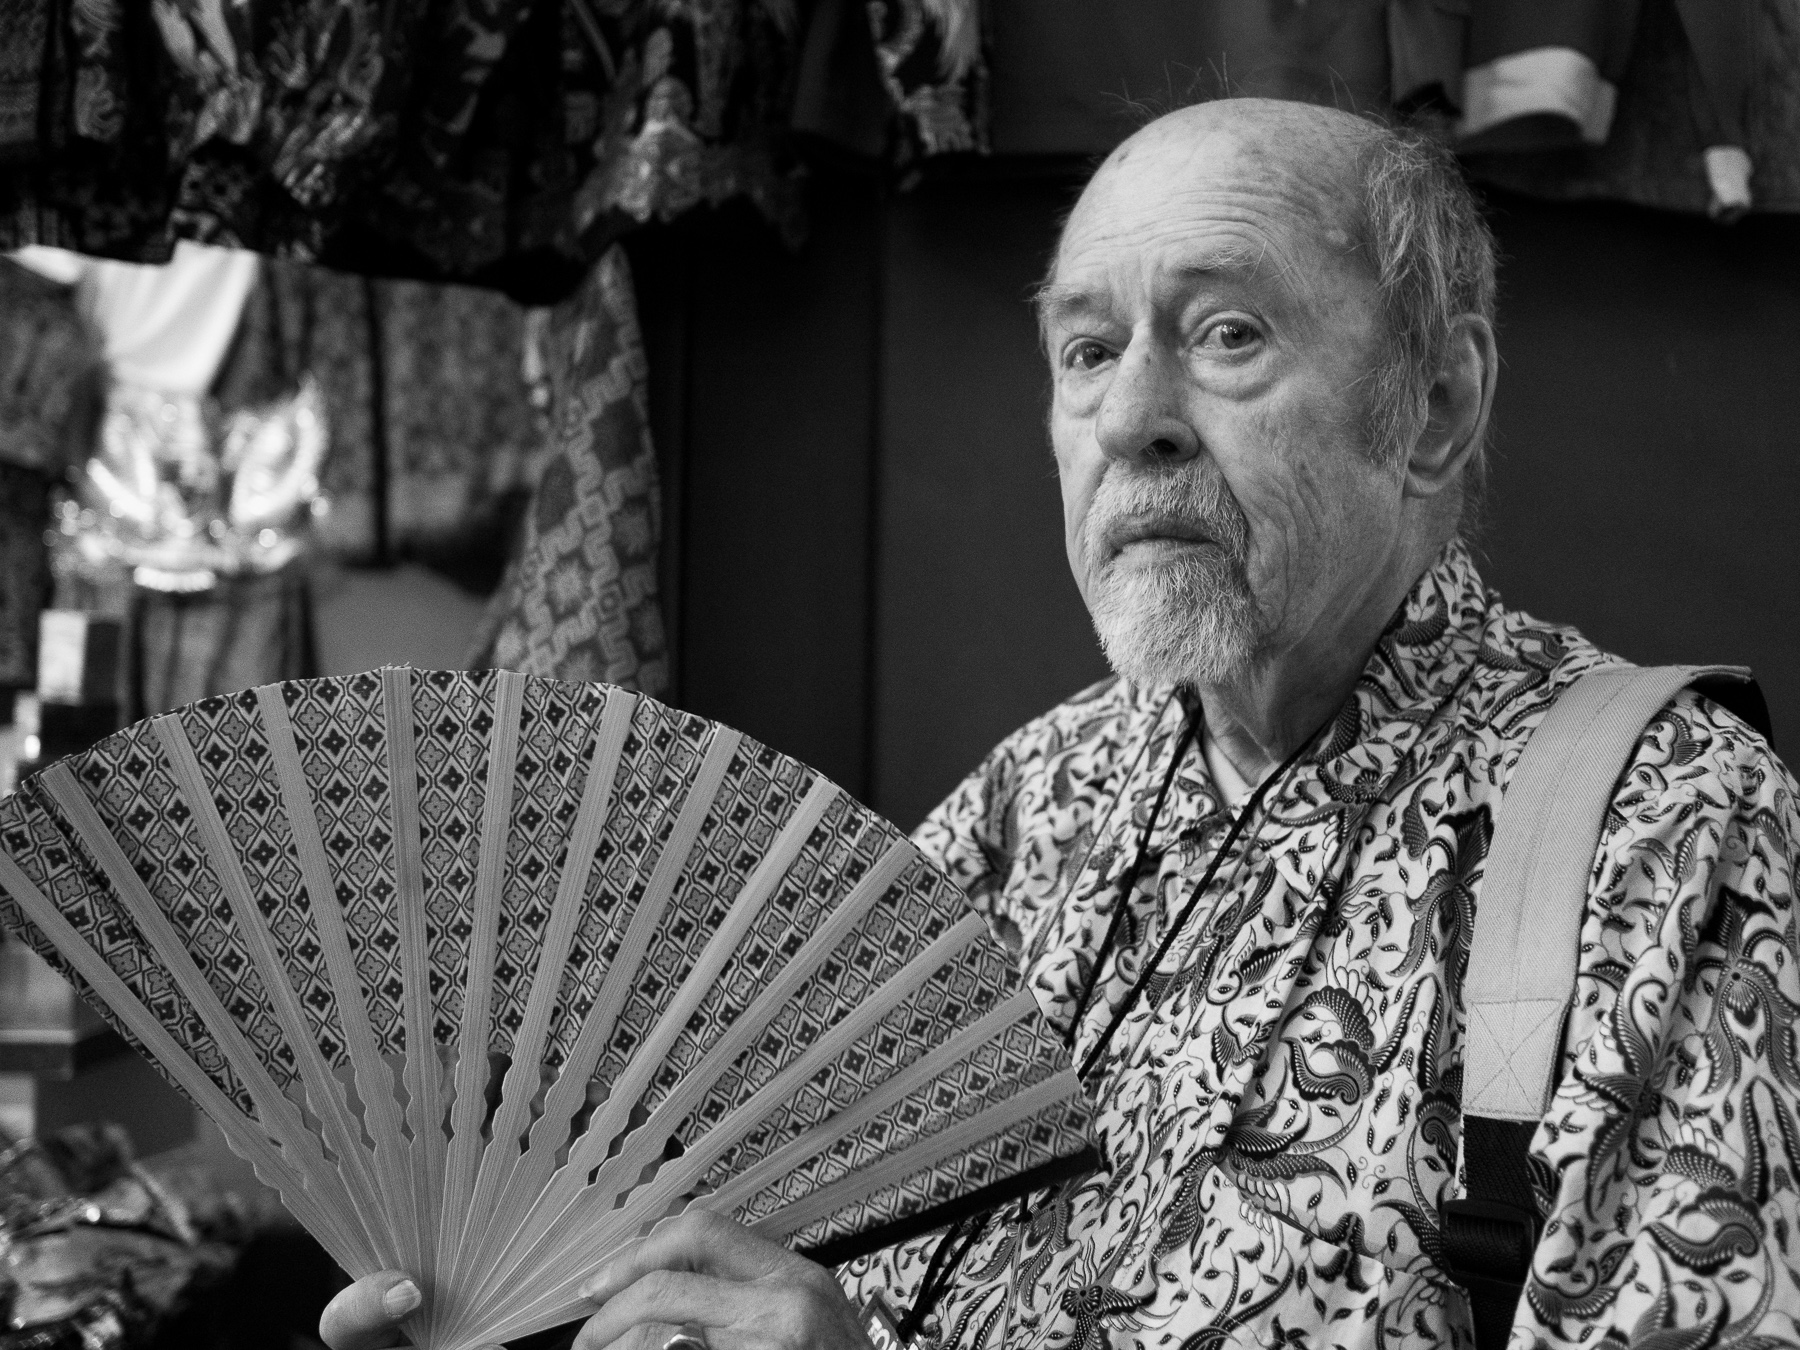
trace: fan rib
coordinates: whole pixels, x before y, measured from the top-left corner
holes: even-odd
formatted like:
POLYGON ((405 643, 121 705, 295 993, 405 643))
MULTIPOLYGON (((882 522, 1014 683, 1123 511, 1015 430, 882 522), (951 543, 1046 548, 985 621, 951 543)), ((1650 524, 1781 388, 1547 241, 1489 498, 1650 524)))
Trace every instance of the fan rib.
POLYGON ((243 1114, 183 1047, 20 868, 11 856, 0 852, 0 884, 30 920, 183 1090, 216 1122, 233 1150, 250 1162, 257 1176, 281 1195, 285 1205, 318 1236, 335 1261, 347 1267, 362 1255, 360 1248, 346 1239, 320 1199, 306 1188, 302 1178, 267 1134, 243 1114))
MULTIPOLYGON (((1014 1024, 1040 1013, 1033 995, 1023 988, 916 1060, 868 1096, 796 1138, 696 1204, 728 1214, 798 1164, 824 1151, 846 1135, 907 1097, 1014 1024)), ((687 1155, 678 1160, 667 1200, 696 1184, 725 1151, 795 1092, 817 1071, 817 1064, 803 1060, 790 1067, 743 1105, 743 1122, 728 1139, 715 1146, 709 1135, 691 1164, 687 1155)), ((831 1060, 848 1047, 857 1037, 848 1035, 832 1047, 831 1060)), ((859 1035, 869 1029, 866 1023, 853 1028, 859 1035)))
MULTIPOLYGON (((872 870, 853 889, 760 994, 747 1006, 630 1137, 620 1154, 607 1160, 593 1187, 597 1189, 615 1178, 627 1185, 653 1160, 652 1156, 747 1047, 761 1033, 841 942, 849 937, 897 879, 919 857, 910 842, 896 839, 872 870)), ((717 1132, 717 1128, 683 1143, 689 1152, 717 1132)), ((818 1057, 809 1046, 799 1058, 817 1063, 818 1057)), ((843 1021, 856 1021, 855 1009, 847 1009, 843 1021)), ((835 1026, 813 1043, 815 1047, 823 1042, 835 1026)))
MULTIPOLYGON (((726 1124, 703 1136, 697 1145, 661 1168, 652 1182, 632 1193, 607 1224, 622 1245, 645 1225, 658 1219, 681 1193, 692 1189, 727 1150, 866 1033, 968 943, 923 954, 863 1001, 861 1005, 742 1105, 726 1124), (914 969, 932 955, 941 956, 922 973, 914 969)), ((1023 988, 889 1079, 873 1093, 800 1135, 711 1194, 696 1196, 692 1205, 727 1215, 797 1165, 829 1148, 843 1137, 926 1085, 1013 1024, 1040 1015, 1034 997, 1023 988)), ((509 1341, 560 1324, 579 1314, 581 1304, 573 1289, 583 1271, 611 1254, 610 1250, 588 1260, 582 1268, 555 1280, 534 1279, 528 1288, 516 1288, 505 1323, 488 1328, 487 1334, 509 1341)), ((975 917, 977 937, 986 924, 975 917)))
MULTIPOLYGON (((635 971, 662 920, 689 853, 710 810, 713 799, 742 740, 740 733, 721 727, 716 729, 635 911, 609 971, 635 971)), ((634 983, 618 977, 606 980, 565 1063, 563 1077, 579 1073, 584 1085, 613 1030, 619 1012, 634 983)), ((464 1243, 455 1272, 456 1287, 461 1288, 478 1272, 488 1268, 492 1244, 509 1238, 478 1218, 482 1207, 471 1205, 470 1226, 477 1240, 464 1243)), ((554 1178, 545 1195, 553 1195, 560 1177, 554 1178)), ((468 1305, 477 1307, 482 1299, 479 1293, 468 1305)))
POLYGON ((582 913, 582 904, 594 859, 605 830, 621 755, 632 725, 638 699, 622 691, 608 698, 596 730, 581 800, 566 843, 562 869, 521 1026, 515 1034, 513 1060, 505 1079, 501 1105, 484 1158, 471 1218, 479 1214, 481 1227, 508 1234, 517 1226, 541 1191, 544 1178, 521 1172, 547 1152, 553 1169, 555 1142, 546 1146, 537 1127, 550 1117, 549 1102, 536 1123, 527 1120, 531 1104, 542 1089, 542 1056, 568 956, 582 913), (527 1152, 521 1155, 516 1143, 530 1128, 527 1152))
POLYGON ((354 1241, 337 1217, 350 1208, 334 1169, 325 1162, 319 1141, 305 1128, 299 1112, 275 1084, 261 1060, 218 1000, 164 913, 75 780, 66 760, 46 768, 40 779, 112 887, 115 895, 240 1075, 258 1113, 261 1126, 300 1162, 295 1168, 307 1189, 314 1193, 345 1247, 369 1251, 367 1244, 354 1241))
POLYGON ((407 1148, 415 1221, 405 1236, 406 1270, 428 1276, 435 1272, 445 1142, 442 1130, 441 1070, 435 1055, 423 868, 420 856, 417 761, 414 734, 412 679, 410 668, 389 666, 381 670, 390 805, 396 876, 395 908, 398 928, 405 1048, 400 1080, 406 1095, 404 1114, 411 1137, 407 1148))
MULTIPOLYGON (((562 1181, 578 1181, 577 1193, 588 1191, 587 1174, 603 1162, 614 1138, 629 1128, 629 1117, 673 1042, 677 1039, 757 913, 765 898, 796 858, 839 791, 829 781, 817 777, 739 891, 728 912, 684 978, 681 987, 659 1013, 656 1022, 633 1053, 630 1063, 608 1088, 607 1100, 596 1109, 584 1135, 571 1146, 562 1181)), ((552 1224, 567 1202, 547 1191, 542 1211, 552 1224)), ((503 1280, 505 1272, 497 1268, 484 1281, 484 1292, 503 1280)), ((563 1262, 584 1262, 590 1259, 586 1252, 565 1251, 563 1262)))
POLYGON ((818 1189, 750 1226, 751 1231, 779 1241, 819 1219, 918 1173, 1080 1093, 1080 1083, 1073 1069, 1066 1069, 895 1154, 888 1155, 875 1164, 818 1189))
MULTIPOLYGON (((363 1128, 373 1147, 373 1176, 387 1212, 403 1220, 410 1212, 410 1197, 395 1189, 403 1176, 403 1139, 393 1093, 368 1090, 393 1079, 368 1015, 366 996, 332 878, 331 866, 312 804, 312 794, 281 685, 273 684, 255 689, 277 782, 324 955, 349 1056, 353 1080, 364 1111, 363 1128)), ((404 1260, 399 1242, 378 1254, 374 1265, 364 1270, 349 1270, 352 1275, 370 1274, 404 1260)))
MULTIPOLYGON (((791 1168, 822 1152, 932 1080, 998 1032, 1036 1010, 1030 991, 1021 990, 896 1073, 868 1094, 805 1131, 704 1198, 705 1207, 723 1212, 733 1211, 791 1168)), ((900 970, 816 1044, 812 1051, 787 1069, 745 1106, 745 1134, 819 1069, 845 1051, 985 932, 985 920, 971 913, 900 970), (775 1083, 785 1084, 786 1092, 770 1092, 775 1083)))
POLYGON ((234 846, 211 795, 203 770, 176 714, 163 714, 150 721, 184 800, 192 810, 202 850, 229 903, 272 1005, 271 1010, 297 1057, 305 1090, 338 1158, 336 1171, 374 1252, 399 1240, 379 1204, 370 1205, 375 1193, 359 1131, 350 1121, 348 1108, 319 1049, 264 918, 257 905, 234 846))
MULTIPOLYGON (((610 1212, 608 1185, 627 1188, 699 1098, 730 1067, 740 1051, 766 1027, 793 993, 856 927, 918 855, 909 842, 896 839, 807 942, 793 956, 764 991, 735 1018, 719 1041, 709 1049, 643 1124, 632 1130, 619 1154, 605 1159, 593 1183, 585 1183, 559 1211, 551 1212, 548 1204, 539 1208, 544 1222, 520 1234, 500 1255, 485 1282, 486 1288, 504 1287, 509 1303, 517 1303, 524 1288, 553 1282, 540 1263, 522 1282, 514 1273, 568 1233, 574 1208, 603 1204, 610 1212), (670 1122, 666 1129, 657 1130, 657 1121, 670 1122)), ((803 805, 792 821, 799 828, 802 847, 818 818, 803 805)), ((841 793, 822 779, 814 787, 826 810, 841 793)), ((684 1026, 687 1019, 676 1010, 665 1015, 665 1025, 684 1026)), ((593 1259, 588 1253, 570 1254, 584 1265, 593 1259)), ((660 1062, 661 1057, 647 1047, 640 1053, 660 1062)), ((705 973, 697 966, 690 981, 705 973)))
POLYGON ((510 827, 526 676, 503 670, 496 675, 494 718, 490 733, 468 959, 459 1040, 451 1141, 446 1168, 444 1217, 440 1250, 446 1271, 458 1269, 465 1226, 473 1212, 472 1200, 487 1108, 486 1091, 490 1070, 487 1049, 507 838, 510 827))
POLYGON ((601 1160, 594 1156, 628 1125, 628 1113, 637 1105, 653 1076, 711 988, 766 899, 804 847, 807 840, 840 790, 827 780, 818 777, 737 894, 725 919, 719 924, 684 979, 679 990, 658 1015, 656 1023, 633 1053, 630 1063, 609 1088, 608 1100, 596 1110, 593 1123, 571 1150, 570 1165, 584 1169, 601 1160))

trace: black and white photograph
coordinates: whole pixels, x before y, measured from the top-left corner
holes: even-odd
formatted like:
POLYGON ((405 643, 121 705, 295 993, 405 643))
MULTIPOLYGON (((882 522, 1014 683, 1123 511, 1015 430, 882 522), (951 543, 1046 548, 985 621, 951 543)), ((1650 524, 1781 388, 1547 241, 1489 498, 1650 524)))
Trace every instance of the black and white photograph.
POLYGON ((1782 755, 1800 740, 1800 0, 0 0, 0 1350, 1774 1350, 1800 1342, 1800 782, 1782 755))

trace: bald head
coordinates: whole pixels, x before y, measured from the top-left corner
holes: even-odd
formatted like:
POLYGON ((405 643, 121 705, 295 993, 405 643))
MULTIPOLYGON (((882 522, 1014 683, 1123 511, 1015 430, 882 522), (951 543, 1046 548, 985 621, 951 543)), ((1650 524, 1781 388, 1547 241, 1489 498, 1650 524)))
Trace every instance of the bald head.
POLYGON ((1285 203, 1334 247, 1348 250, 1356 237, 1362 206, 1361 156, 1382 132, 1367 120, 1327 108, 1287 101, 1246 98, 1218 100, 1177 110, 1153 120, 1117 147, 1091 178, 1065 228, 1065 234, 1112 219, 1124 203, 1147 197, 1198 199, 1207 190, 1247 182, 1266 183, 1279 191, 1285 203))

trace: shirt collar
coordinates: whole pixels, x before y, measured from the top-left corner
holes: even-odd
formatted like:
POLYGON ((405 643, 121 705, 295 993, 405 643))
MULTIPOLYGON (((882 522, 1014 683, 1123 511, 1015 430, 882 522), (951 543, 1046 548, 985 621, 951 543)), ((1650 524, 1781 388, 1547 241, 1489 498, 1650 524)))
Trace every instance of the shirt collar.
MULTIPOLYGON (((1381 635, 1353 691, 1314 747, 1268 791, 1254 835, 1278 867, 1309 892, 1317 885, 1325 858, 1334 854, 1353 818, 1388 794, 1395 781, 1408 782, 1439 740, 1455 730, 1445 713, 1475 670, 1485 630, 1501 611, 1500 598, 1485 587, 1465 543, 1453 539, 1412 588, 1381 635)), ((1184 714, 1198 711, 1190 694, 1163 689, 1134 691, 1153 741, 1130 788, 1133 801, 1147 791, 1153 798, 1169 749, 1163 744, 1179 730, 1184 714)), ((1203 825, 1223 810, 1222 793, 1197 749, 1185 758, 1168 811, 1170 834, 1203 825)), ((1133 819, 1150 808, 1146 799, 1130 814, 1133 819)))

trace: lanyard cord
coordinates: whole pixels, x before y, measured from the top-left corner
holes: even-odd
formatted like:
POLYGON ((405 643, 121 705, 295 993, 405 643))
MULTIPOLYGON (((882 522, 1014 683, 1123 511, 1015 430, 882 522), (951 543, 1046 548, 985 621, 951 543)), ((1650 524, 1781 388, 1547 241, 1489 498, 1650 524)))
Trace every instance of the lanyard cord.
MULTIPOLYGON (((1142 996, 1154 971, 1160 966, 1250 820, 1274 785, 1283 779, 1318 735, 1309 736, 1249 795, 1177 919, 1160 942, 1152 960, 1145 967, 1077 1072, 1085 1083, 1115 1033, 1142 996)), ((1115 946, 1132 889, 1145 864, 1153 834, 1181 762, 1198 735, 1195 718, 1187 717, 1147 822, 1141 832, 1133 864, 1121 879, 1114 912, 1064 1040, 1070 1050, 1096 992, 1102 967, 1115 946)), ((983 1233, 994 1212, 989 1210, 953 1224, 938 1242, 912 1306, 897 1328, 903 1346, 910 1343, 948 1289, 971 1248, 983 1233)), ((1027 1197, 1020 1197, 1021 1223, 1028 1217, 1027 1197)))
POLYGON ((1151 812, 1140 835, 1133 864, 1121 879, 1112 917, 1078 1004, 1064 1036, 1065 1048, 1073 1052, 1076 1037, 1088 1011, 1097 986, 1100 969, 1115 945, 1132 889, 1145 864, 1152 837, 1174 779, 1188 748, 1197 739, 1194 718, 1184 717, 1183 728, 1162 781, 1151 812))
POLYGON ((910 1310, 896 1328, 901 1344, 908 1345, 919 1333, 925 1321, 954 1281, 956 1275, 969 1250, 985 1230, 993 1211, 989 1210, 958 1221, 947 1230, 936 1246, 910 1310), (960 1236, 961 1242, 952 1255, 950 1251, 960 1236))
MULTIPOLYGON (((1162 938, 1152 959, 1144 965, 1123 1002, 1114 1010, 1102 1034, 1082 1062, 1077 1076, 1086 1083, 1116 1032, 1141 999, 1153 974, 1161 965, 1178 935, 1182 932, 1227 857, 1269 791, 1286 776, 1317 736, 1307 736, 1277 769, 1258 785, 1237 815, 1198 883, 1191 889, 1187 904, 1162 938)), ((1194 733, 1191 720, 1167 775, 1150 820, 1141 837, 1137 857, 1120 890, 1113 920, 1095 961, 1080 1003, 1080 1013, 1066 1036, 1071 1049, 1083 1017, 1097 987, 1104 962, 1111 953, 1130 892, 1145 861, 1151 834, 1182 753, 1194 733)))

